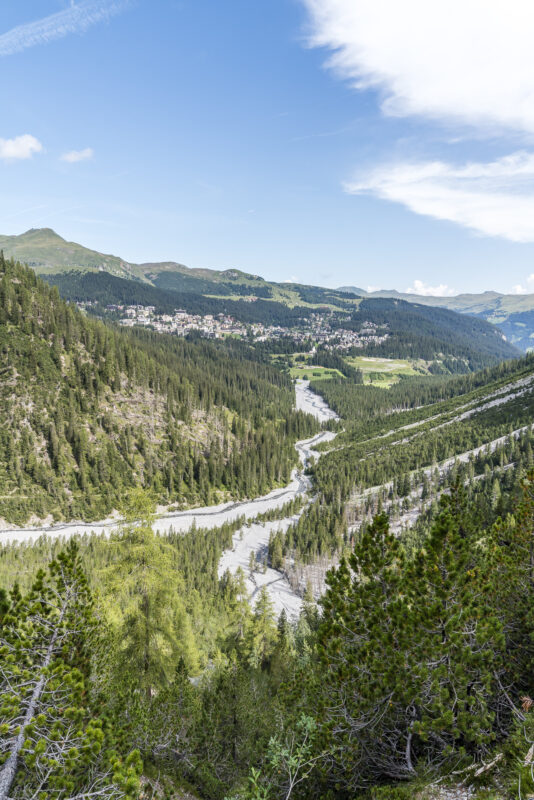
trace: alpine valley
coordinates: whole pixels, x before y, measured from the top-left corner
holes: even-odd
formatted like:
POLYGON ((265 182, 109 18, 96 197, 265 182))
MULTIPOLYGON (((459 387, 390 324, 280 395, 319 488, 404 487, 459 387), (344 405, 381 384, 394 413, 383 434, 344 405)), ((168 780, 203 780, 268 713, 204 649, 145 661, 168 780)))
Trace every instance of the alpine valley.
POLYGON ((48 227, 0 238, 0 636, 0 800, 163 798, 259 800, 504 800, 534 796, 534 357, 527 352, 534 333, 533 296, 478 295, 438 298, 271 282, 238 270, 190 269, 176 262, 134 264, 66 241, 48 227))

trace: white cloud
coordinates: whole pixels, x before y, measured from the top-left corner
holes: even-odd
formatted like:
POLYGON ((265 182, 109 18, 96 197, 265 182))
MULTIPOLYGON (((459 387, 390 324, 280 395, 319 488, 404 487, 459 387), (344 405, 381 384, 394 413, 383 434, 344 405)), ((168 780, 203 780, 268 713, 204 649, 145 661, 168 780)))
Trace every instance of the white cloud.
POLYGON ((534 153, 518 152, 492 162, 482 163, 470 163, 459 167, 439 161, 414 163, 400 163, 380 166, 346 184, 346 191, 353 194, 369 194, 388 200, 400 203, 417 213, 456 223, 479 233, 503 238, 518 242, 534 242, 534 153))
POLYGON ((82 0, 82 2, 74 4, 63 10, 38 20, 25 24, 20 25, 0 35, 0 56, 8 56, 37 45, 45 44, 73 33, 82 33, 99 22, 107 20, 121 11, 127 6, 129 0, 82 0))
POLYGON ((71 163, 75 163, 80 161, 87 160, 93 158, 94 152, 92 148, 89 147, 78 151, 74 150, 65 153, 61 155, 61 160, 71 163))
POLYGON ((25 134, 9 139, 0 138, 0 158, 7 161, 12 160, 28 159, 32 157, 34 153, 42 152, 42 145, 37 138, 29 134, 25 134))
POLYGON ((534 27, 534 4, 524 0, 402 0, 302 0, 310 15, 309 44, 333 50, 327 64, 358 89, 375 88, 383 94, 382 111, 393 116, 420 115, 440 120, 459 122, 485 129, 489 126, 533 133, 534 129, 534 49, 531 44, 534 27))
POLYGON ((514 285, 512 288, 512 293, 517 294, 525 294, 534 293, 534 273, 531 273, 526 279, 526 286, 522 286, 521 284, 514 285))
POLYGON ((406 293, 424 296, 451 297, 456 294, 455 290, 449 287, 445 284, 441 284, 437 286, 432 286, 425 284, 422 280, 416 279, 413 282, 413 286, 406 289, 406 293))
MULTIPOLYGON (((328 67, 358 90, 373 89, 380 94, 382 111, 387 115, 400 117, 418 116, 447 126, 447 141, 463 138, 469 128, 477 137, 509 134, 530 142, 534 133, 534 50, 531 39, 534 28, 534 4, 523 0, 340 0, 300 0, 309 12, 309 45, 329 49, 328 67)), ((444 161, 405 163, 380 166, 346 185, 347 192, 372 195, 405 205, 413 212, 456 223, 478 233, 519 242, 534 242, 534 153, 519 152, 487 163, 456 165, 444 161)))
POLYGON ((370 293, 371 293, 382 290, 381 289, 381 287, 377 286, 368 285, 367 288, 367 292, 370 293))

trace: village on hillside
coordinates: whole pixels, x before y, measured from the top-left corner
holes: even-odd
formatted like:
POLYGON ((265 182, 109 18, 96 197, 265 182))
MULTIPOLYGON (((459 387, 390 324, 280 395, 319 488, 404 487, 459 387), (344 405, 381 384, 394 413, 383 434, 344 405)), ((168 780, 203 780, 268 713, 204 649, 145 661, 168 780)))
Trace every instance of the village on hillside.
MULTIPOLYGON (((172 314, 158 314, 154 306, 112 304, 107 307, 107 311, 119 315, 119 324, 124 327, 144 326, 150 328, 158 332, 184 336, 195 330, 206 338, 221 339, 230 336, 251 338, 258 342, 289 337, 298 342, 305 342, 311 339, 317 345, 323 345, 326 349, 345 350, 380 344, 388 338, 386 326, 379 326, 369 321, 363 321, 359 331, 348 330, 342 327, 342 321, 335 319, 331 313, 313 313, 307 318, 302 318, 301 323, 290 328, 276 325, 266 325, 258 322, 246 324, 226 314, 211 315, 199 315, 190 313, 182 309, 175 309, 172 314)), ((83 302, 79 307, 86 307, 83 302)))

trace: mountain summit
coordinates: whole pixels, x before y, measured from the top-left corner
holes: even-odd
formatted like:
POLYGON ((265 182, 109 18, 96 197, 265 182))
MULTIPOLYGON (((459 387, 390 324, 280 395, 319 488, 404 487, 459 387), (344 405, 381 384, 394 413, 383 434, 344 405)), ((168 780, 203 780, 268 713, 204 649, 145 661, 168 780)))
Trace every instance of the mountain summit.
POLYGON ((32 228, 22 234, 9 236, 0 236, 0 249, 4 251, 5 256, 26 263, 39 273, 56 273, 75 269, 88 270, 104 270, 110 273, 124 277, 135 277, 132 265, 116 256, 101 253, 87 248, 74 242, 70 242, 64 239, 51 228, 32 228))

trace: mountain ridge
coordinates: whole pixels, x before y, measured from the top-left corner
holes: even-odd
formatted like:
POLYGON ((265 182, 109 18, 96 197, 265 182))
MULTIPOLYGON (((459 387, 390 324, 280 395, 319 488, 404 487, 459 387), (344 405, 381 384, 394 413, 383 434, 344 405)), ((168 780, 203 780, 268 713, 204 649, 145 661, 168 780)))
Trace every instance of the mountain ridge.
MULTIPOLYGON (((478 293, 461 293, 457 295, 449 296, 420 295, 392 290, 380 290, 369 292, 359 289, 363 297, 374 298, 397 298, 412 303, 434 307, 440 307, 481 318, 499 327, 511 343, 526 351, 534 347, 534 293, 524 294, 506 294, 488 290, 478 293)), ((357 288, 352 286, 343 286, 337 289, 341 292, 353 292, 357 288)))
MULTIPOLYGON (((283 309, 291 311, 290 317, 309 316, 313 312, 355 315, 363 299, 374 302, 377 313, 382 314, 383 308, 378 302, 391 298, 417 305, 420 309, 425 306, 442 306, 451 311, 458 311, 480 317, 494 325, 507 322, 508 312, 489 303, 487 296, 480 306, 475 298, 451 308, 451 300, 442 303, 437 300, 394 292, 371 295, 357 287, 346 287, 342 290, 295 283, 278 283, 235 268, 220 270, 208 268, 190 268, 176 261, 132 263, 113 255, 107 255, 66 240, 50 228, 33 228, 17 236, 0 236, 0 248, 7 256, 26 263, 50 282, 60 286, 66 296, 77 301, 92 300, 93 286, 86 287, 86 297, 70 294, 74 283, 80 289, 80 278, 87 273, 99 275, 106 274, 129 282, 126 292, 121 291, 121 296, 131 294, 130 304, 137 303, 135 286, 142 284, 166 292, 180 306, 190 304, 193 295, 204 299, 201 304, 207 309, 203 313, 229 313, 246 322, 254 322, 254 312, 260 313, 260 318, 265 319, 275 312, 276 324, 282 324, 286 313, 283 309), (245 309, 243 299, 255 308, 245 309)), ((529 335, 534 333, 534 312, 533 319, 519 321, 520 336, 515 335, 514 328, 502 331, 513 345, 518 340, 523 349, 527 349, 529 335)), ((508 353, 502 352, 502 357, 514 357, 511 348, 508 353)), ((95 278, 95 287, 103 282, 95 278)), ((521 310, 530 312, 528 304, 521 310)), ((118 302, 110 297, 109 302, 118 302)), ((451 317, 450 324, 456 325, 451 317)))

